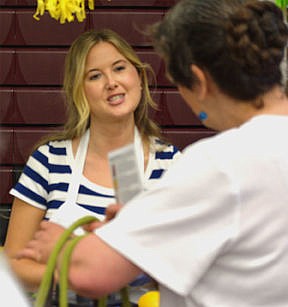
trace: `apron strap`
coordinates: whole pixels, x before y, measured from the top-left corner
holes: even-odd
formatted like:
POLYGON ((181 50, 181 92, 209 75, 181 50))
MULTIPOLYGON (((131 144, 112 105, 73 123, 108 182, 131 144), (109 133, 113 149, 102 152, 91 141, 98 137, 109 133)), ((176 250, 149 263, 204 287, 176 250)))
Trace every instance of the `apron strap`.
MULTIPOLYGON (((90 133, 90 129, 87 129, 81 138, 78 146, 76 156, 72 168, 71 180, 68 187, 67 196, 66 202, 72 203, 76 203, 78 195, 81 177, 82 177, 84 166, 86 158, 89 141, 90 133)), ((144 152, 142 144, 142 140, 139 131, 135 125, 134 136, 134 142, 136 157, 139 164, 140 169, 140 173, 143 181, 144 177, 144 152)))
POLYGON ((76 156, 73 164, 71 178, 68 189, 66 202, 69 201, 69 203, 76 203, 79 190, 80 183, 80 179, 82 175, 86 158, 87 150, 89 142, 90 131, 88 128, 82 137, 81 137, 77 150, 76 156))
POLYGON ((134 145, 136 157, 140 171, 140 172, 142 183, 144 182, 144 173, 145 169, 144 160, 144 153, 142 141, 140 134, 136 126, 135 125, 134 138, 134 145))

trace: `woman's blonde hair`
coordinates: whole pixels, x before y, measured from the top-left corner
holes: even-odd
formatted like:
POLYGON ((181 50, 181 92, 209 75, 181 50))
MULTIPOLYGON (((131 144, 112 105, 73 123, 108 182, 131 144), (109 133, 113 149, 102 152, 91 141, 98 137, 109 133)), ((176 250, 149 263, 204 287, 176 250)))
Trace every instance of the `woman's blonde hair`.
POLYGON ((111 44, 130 62, 134 65, 140 76, 142 88, 142 94, 141 99, 134 113, 135 119, 135 123, 142 137, 147 140, 149 136, 155 136, 160 137, 160 129, 156 123, 148 117, 149 107, 157 109, 156 104, 153 100, 150 93, 147 72, 149 71, 155 80, 153 71, 150 65, 141 62, 135 51, 125 40, 112 30, 106 29, 97 31, 93 30, 85 32, 78 37, 72 44, 65 59, 65 66, 63 87, 67 105, 67 122, 65 123, 62 131, 47 138, 41 141, 42 144, 48 141, 57 140, 71 139, 82 136, 90 124, 90 109, 84 91, 83 85, 86 59, 88 54, 92 47, 101 42, 107 42, 111 44))

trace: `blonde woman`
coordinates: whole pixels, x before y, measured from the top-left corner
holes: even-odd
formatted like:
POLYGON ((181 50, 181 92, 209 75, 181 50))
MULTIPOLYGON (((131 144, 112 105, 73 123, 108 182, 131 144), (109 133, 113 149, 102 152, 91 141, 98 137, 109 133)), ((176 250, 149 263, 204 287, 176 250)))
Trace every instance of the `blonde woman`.
POLYGON ((54 219, 58 212, 62 212, 61 218, 70 221, 75 205, 80 209, 103 218, 107 206, 116 200, 107 155, 109 151, 130 143, 134 142, 143 177, 144 187, 159 179, 162 174, 179 155, 179 149, 160 140, 160 129, 148 116, 148 108, 156 106, 150 95, 147 74, 148 65, 141 62, 129 44, 114 32, 105 29, 100 31, 89 31, 80 35, 72 45, 66 58, 64 84, 64 89, 68 106, 68 120, 61 133, 45 140, 30 157, 17 184, 10 192, 15 196, 4 250, 9 256, 12 267, 28 290, 37 289, 46 266, 30 260, 19 260, 12 259, 32 238, 43 219, 54 219))

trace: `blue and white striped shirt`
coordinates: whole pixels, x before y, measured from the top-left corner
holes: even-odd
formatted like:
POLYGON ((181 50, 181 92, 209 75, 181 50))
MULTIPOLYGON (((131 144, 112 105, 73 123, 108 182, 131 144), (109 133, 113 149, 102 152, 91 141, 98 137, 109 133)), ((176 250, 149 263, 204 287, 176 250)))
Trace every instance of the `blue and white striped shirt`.
MULTIPOLYGON (((74 158, 72 150, 72 144, 71 140, 65 140, 61 141, 53 141, 41 146, 30 156, 17 184, 11 189, 10 194, 22 200, 31 205, 41 209, 46 210, 46 218, 50 218, 61 205, 66 201, 68 188, 71 175, 71 169, 70 165, 73 165, 74 158)), ((180 156, 180 152, 175 146, 163 144, 159 139, 151 138, 150 150, 148 164, 144 176, 144 187, 147 188, 150 184, 159 179, 164 171, 180 156)), ((106 207, 112 203, 115 203, 115 196, 114 189, 101 186, 90 181, 82 175, 80 182, 77 204, 86 209, 101 215, 104 215, 106 207)))

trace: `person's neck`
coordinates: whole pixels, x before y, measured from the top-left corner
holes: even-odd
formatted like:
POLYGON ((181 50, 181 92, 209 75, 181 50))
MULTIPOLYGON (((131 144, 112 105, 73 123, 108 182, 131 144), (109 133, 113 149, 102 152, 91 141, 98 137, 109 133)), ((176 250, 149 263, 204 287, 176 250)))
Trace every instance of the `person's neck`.
POLYGON ((270 91, 265 94, 262 99, 263 101, 264 107, 257 112, 259 114, 281 115, 288 115, 288 99, 286 94, 282 88, 278 86, 276 87, 275 87, 270 91))
POLYGON ((90 128, 90 132, 89 149, 94 152, 103 157, 107 156, 107 153, 112 150, 128 144, 134 141, 134 133, 135 125, 134 121, 130 121, 132 122, 112 125, 91 124, 90 128))
POLYGON ((255 116, 260 115, 268 114, 273 115, 288 115, 288 100, 283 90, 280 86, 276 86, 268 92, 262 96, 257 98, 258 101, 240 101, 231 99, 224 95, 220 97, 216 100, 220 107, 218 110, 218 125, 217 130, 221 131, 240 126, 241 125, 255 116), (263 107, 256 107, 257 104, 261 105, 262 102, 263 107))

